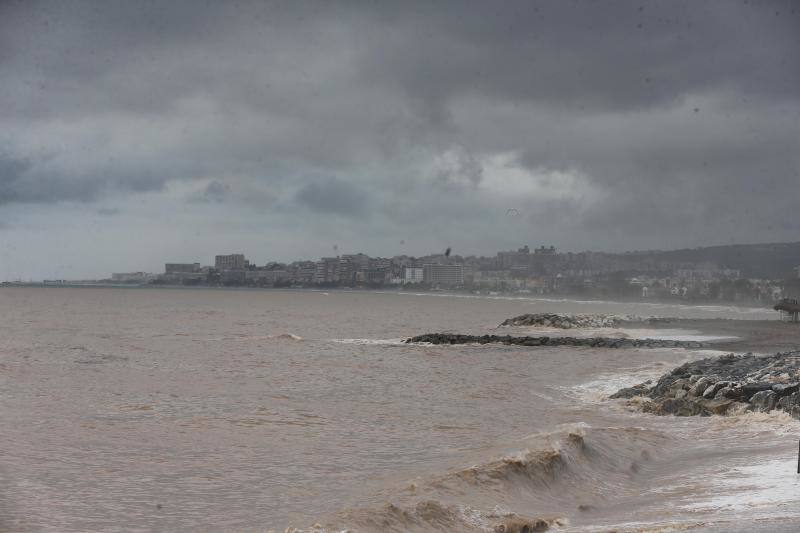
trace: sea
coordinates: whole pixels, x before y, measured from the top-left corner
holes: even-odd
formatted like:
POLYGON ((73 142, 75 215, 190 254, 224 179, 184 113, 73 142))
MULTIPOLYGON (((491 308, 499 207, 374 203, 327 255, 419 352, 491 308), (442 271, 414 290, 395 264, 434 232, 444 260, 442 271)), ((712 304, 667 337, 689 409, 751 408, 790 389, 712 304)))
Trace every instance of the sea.
MULTIPOLYGON (((657 377, 683 362, 721 353, 711 349, 628 349, 404 344, 403 339, 427 332, 510 333, 497 325, 516 314, 542 312, 624 314, 673 317, 751 319, 776 318, 768 309, 610 302, 406 292, 14 287, 0 290, 0 532, 168 532, 369 531, 581 531, 800 531, 800 477, 797 473, 799 424, 784 413, 743 413, 725 417, 660 417, 643 413, 628 401, 607 399, 617 389, 657 377)), ((670 338, 709 339, 699 330, 674 330, 670 338)), ((602 334, 637 336, 648 332, 623 329, 602 334)))

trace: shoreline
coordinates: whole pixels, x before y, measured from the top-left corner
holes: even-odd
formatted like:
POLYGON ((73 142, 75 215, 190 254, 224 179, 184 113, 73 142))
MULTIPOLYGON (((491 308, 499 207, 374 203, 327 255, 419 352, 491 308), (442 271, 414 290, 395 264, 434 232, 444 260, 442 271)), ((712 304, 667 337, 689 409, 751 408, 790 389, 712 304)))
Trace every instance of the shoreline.
POLYGON ((55 283, 33 282, 7 282, 0 282, 0 288, 94 288, 143 289, 194 290, 255 291, 356 293, 394 294, 413 296, 442 296, 483 299, 495 299, 563 303, 608 304, 628 304, 652 306, 670 306, 690 308, 728 308, 751 312, 772 311, 772 303, 760 305, 758 301, 745 301, 664 299, 649 299, 617 297, 592 297, 581 295, 531 294, 510 292, 484 293, 476 294, 471 290, 421 289, 402 289, 358 287, 326 287, 298 286, 278 287, 206 285, 101 283, 83 283, 77 282, 55 283))
MULTIPOLYGON (((680 329, 697 330, 706 335, 722 338, 704 342, 705 348, 740 353, 752 352, 762 354, 772 354, 779 352, 791 351, 800 349, 800 324, 794 324, 777 319, 770 320, 725 319, 717 318, 676 318, 665 324, 658 323, 646 326, 650 330, 680 329)), ((645 325, 631 324, 627 329, 644 329, 645 325)))

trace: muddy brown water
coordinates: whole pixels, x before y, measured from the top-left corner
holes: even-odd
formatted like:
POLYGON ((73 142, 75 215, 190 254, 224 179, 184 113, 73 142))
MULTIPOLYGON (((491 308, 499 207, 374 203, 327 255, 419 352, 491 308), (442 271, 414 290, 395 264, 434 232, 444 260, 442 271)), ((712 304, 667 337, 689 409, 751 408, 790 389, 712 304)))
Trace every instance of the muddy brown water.
POLYGON ((770 318, 769 310, 544 300, 350 292, 110 289, 8 288, 0 289, 0 531, 263 531, 323 524, 331 531, 488 531, 513 515, 545 519, 561 531, 647 530, 671 526, 713 531, 741 529, 773 531, 800 523, 800 493, 796 465, 800 424, 781 414, 682 419, 647 415, 605 396, 619 388, 653 377, 687 360, 708 355, 707 351, 666 349, 625 350, 491 346, 404 346, 399 339, 430 331, 491 332, 505 318, 526 312, 624 313, 699 318, 770 318))

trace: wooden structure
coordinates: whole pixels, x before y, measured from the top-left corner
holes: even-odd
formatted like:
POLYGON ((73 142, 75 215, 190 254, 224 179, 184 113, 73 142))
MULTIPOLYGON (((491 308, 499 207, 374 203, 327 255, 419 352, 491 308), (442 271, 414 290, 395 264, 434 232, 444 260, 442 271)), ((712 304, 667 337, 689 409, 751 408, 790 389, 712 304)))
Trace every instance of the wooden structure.
POLYGON ((782 320, 785 316, 790 322, 798 322, 800 315, 800 302, 796 299, 785 298, 779 301, 779 303, 774 306, 774 309, 781 312, 782 320))

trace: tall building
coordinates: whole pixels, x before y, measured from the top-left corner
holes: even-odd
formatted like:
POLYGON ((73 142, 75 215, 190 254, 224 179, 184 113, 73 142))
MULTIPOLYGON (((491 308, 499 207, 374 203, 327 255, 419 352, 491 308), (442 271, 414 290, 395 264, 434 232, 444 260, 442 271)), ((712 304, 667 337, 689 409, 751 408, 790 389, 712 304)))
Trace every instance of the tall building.
POLYGON ((388 269, 382 268, 370 268, 366 270, 361 272, 364 282, 370 284, 382 284, 386 283, 389 278, 389 273, 388 269))
POLYGON ((316 262, 316 270, 314 280, 315 283, 325 283, 338 282, 339 280, 338 273, 339 259, 338 257, 321 258, 320 261, 316 262))
POLYGON ((515 267, 522 267, 527 268, 530 264, 530 250, 527 245, 515 251, 503 252, 497 252, 498 264, 499 269, 509 269, 515 267))
POLYGON ((165 274, 190 273, 195 273, 200 272, 200 263, 192 263, 188 264, 184 263, 165 263, 165 274))
POLYGON ((403 279, 402 277, 404 283, 419 283, 423 282, 424 277, 423 268, 406 267, 403 271, 403 279))
POLYGON ((457 286, 464 284, 463 266, 459 264, 444 265, 434 264, 425 264, 423 267, 423 278, 424 282, 432 285, 447 286, 457 286))
POLYGON ((220 272, 230 270, 245 270, 247 263, 244 254, 230 254, 228 255, 217 255, 215 258, 215 269, 220 272))
POLYGON ((362 253, 356 254, 345 254, 341 256, 341 259, 347 261, 355 266, 356 271, 368 269, 370 265, 370 257, 362 253))

